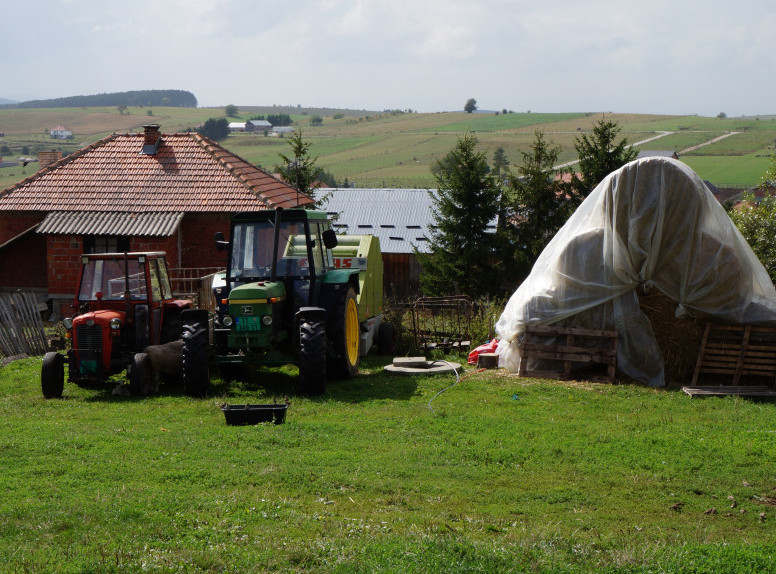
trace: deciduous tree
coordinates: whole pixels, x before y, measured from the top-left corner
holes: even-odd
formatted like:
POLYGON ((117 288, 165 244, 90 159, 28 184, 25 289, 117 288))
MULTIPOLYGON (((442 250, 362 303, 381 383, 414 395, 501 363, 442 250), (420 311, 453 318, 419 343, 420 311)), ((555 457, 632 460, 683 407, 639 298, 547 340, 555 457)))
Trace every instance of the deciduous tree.
POLYGON ((197 128, 197 132, 215 141, 222 139, 230 134, 227 120, 223 118, 216 119, 214 118, 210 118, 201 126, 197 128))
POLYGON ((464 109, 465 113, 471 113, 477 110, 477 103, 476 99, 472 98, 469 98, 465 104, 464 109))
POLYGON ((743 201, 735 205, 728 206, 728 214, 748 243, 769 274, 772 280, 776 283, 776 243, 774 239, 776 235, 776 183, 776 154, 771 159, 769 166, 762 176, 758 187, 760 198, 758 202, 754 193, 750 193, 744 196, 743 201))

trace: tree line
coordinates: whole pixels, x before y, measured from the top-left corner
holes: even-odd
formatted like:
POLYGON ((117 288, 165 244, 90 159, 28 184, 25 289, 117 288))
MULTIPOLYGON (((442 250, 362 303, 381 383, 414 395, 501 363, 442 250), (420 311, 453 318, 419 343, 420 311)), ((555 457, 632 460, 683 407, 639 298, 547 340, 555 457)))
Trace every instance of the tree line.
POLYGON ((41 100, 33 100, 19 103, 0 105, 3 109, 30 108, 85 107, 130 106, 140 107, 147 106, 192 107, 197 107, 197 99, 192 92, 181 90, 139 90, 110 93, 104 93, 93 95, 83 95, 41 100))

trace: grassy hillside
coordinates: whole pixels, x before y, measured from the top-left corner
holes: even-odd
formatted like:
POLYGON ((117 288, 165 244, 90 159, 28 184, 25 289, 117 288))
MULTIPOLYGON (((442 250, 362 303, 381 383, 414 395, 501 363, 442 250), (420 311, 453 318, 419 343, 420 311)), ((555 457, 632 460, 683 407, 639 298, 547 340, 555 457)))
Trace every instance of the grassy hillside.
MULTIPOLYGON (((560 162, 577 160, 574 145, 575 138, 591 129, 601 114, 581 113, 549 114, 538 113, 494 114, 452 112, 428 114, 272 107, 242 107, 239 118, 230 121, 246 120, 258 114, 289 113, 312 145, 311 153, 318 156, 318 164, 336 177, 366 187, 433 187, 435 183, 429 168, 453 147, 458 137, 469 130, 476 133, 482 150, 490 157, 498 147, 504 148, 512 165, 519 165, 537 130, 543 131, 548 142, 561 147, 560 162), (310 121, 314 114, 323 117, 323 126, 311 126, 310 121)), ((673 133, 641 146, 646 149, 677 150, 684 160, 704 178, 718 185, 755 186, 766 167, 776 139, 776 122, 773 117, 717 119, 694 116, 661 116, 641 114, 606 114, 607 118, 620 123, 623 135, 633 144, 669 131, 673 133), (738 132, 717 142, 688 152, 684 151, 731 132, 738 132)), ((128 108, 127 113, 121 114, 114 108, 73 108, 30 110, 0 110, 0 131, 6 132, 0 143, 11 148, 10 159, 26 154, 35 157, 39 150, 60 149, 66 154, 113 132, 138 131, 146 123, 160 123, 164 133, 192 129, 211 117, 225 117, 223 108, 155 108, 128 108), (47 131, 59 122, 74 132, 74 138, 66 142, 51 140, 47 131)), ((278 153, 288 153, 286 139, 259 134, 234 134, 221 141, 222 145, 251 162, 271 171, 279 160, 278 153)), ((34 173, 37 165, 31 163, 27 168, 13 167, 0 169, 0 188, 4 188, 34 173)))

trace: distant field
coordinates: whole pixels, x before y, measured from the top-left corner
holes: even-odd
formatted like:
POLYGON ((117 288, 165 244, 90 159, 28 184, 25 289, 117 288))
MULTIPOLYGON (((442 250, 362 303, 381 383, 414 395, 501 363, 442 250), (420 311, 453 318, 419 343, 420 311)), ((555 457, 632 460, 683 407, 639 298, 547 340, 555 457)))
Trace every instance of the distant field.
MULTIPOLYGON (((311 144, 311 154, 318 157, 317 164, 333 174, 341 182, 345 180, 362 187, 433 187, 435 182, 430 170, 455 144, 458 137, 469 130, 479 139, 479 148, 490 159, 497 148, 503 148, 512 167, 521 165, 523 154, 530 149, 536 131, 542 131, 550 145, 560 147, 559 163, 577 160, 574 143, 581 134, 588 133, 602 116, 598 113, 565 113, 561 114, 521 113, 493 114, 453 112, 426 114, 284 107, 241 107, 239 117, 229 121, 244 121, 258 114, 288 113, 311 144), (324 125, 310 126, 312 115, 321 115, 324 125)), ((674 132, 644 145, 640 149, 682 151, 730 132, 740 132, 711 145, 704 146, 682 157, 702 178, 717 184, 755 185, 766 167, 776 139, 776 121, 770 116, 724 119, 694 116, 669 116, 638 114, 605 114, 606 118, 618 123, 629 142, 636 143, 666 132, 674 132)), ((11 160, 23 155, 35 157, 40 150, 60 149, 65 155, 114 132, 140 131, 145 123, 160 123, 164 132, 176 132, 194 128, 209 118, 224 118, 223 108, 131 108, 123 115, 113 108, 72 108, 29 110, 0 110, 0 130, 6 133, 0 144, 8 146, 11 153, 0 154, 11 160), (75 133, 75 138, 66 142, 50 140, 47 130, 61 122, 75 133)), ((286 139, 252 134, 234 134, 221 141, 222 145, 250 162, 272 172, 279 161, 279 153, 289 153, 286 139)), ((33 163, 26 167, 0 168, 0 190, 33 174, 37 166, 33 163)))

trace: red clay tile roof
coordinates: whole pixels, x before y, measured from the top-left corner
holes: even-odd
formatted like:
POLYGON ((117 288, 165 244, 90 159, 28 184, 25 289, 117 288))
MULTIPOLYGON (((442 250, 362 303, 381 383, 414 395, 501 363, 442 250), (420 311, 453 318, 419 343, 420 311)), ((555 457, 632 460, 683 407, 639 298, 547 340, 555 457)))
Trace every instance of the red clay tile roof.
POLYGON ((312 199, 197 133, 161 134, 162 141, 155 155, 142 155, 144 134, 113 134, 39 170, 36 174, 0 192, 0 211, 79 211, 146 212, 236 212, 281 207, 285 208, 313 204, 312 199))

